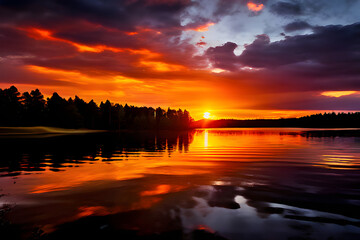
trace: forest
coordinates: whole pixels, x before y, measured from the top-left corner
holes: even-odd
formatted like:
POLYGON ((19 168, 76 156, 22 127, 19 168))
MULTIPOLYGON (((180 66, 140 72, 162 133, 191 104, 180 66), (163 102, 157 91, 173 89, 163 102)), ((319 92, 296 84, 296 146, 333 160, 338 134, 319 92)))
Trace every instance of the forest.
POLYGON ((87 102, 77 96, 67 99, 61 97, 58 93, 54 92, 51 97, 45 99, 42 93, 37 89, 27 92, 21 94, 15 86, 4 89, 0 89, 0 126, 47 126, 76 129, 81 128, 108 130, 137 129, 189 129, 193 120, 187 110, 175 110, 169 108, 165 110, 159 107, 155 109, 151 107, 138 107, 113 103, 108 100, 97 105, 93 100, 87 102))
POLYGON ((197 128, 225 128, 248 127, 289 127, 312 128, 360 128, 360 112, 350 112, 346 113, 340 112, 338 113, 332 112, 328 113, 322 113, 305 116, 298 118, 265 119, 255 119, 243 120, 231 119, 209 120, 204 119, 194 122, 193 126, 197 128))

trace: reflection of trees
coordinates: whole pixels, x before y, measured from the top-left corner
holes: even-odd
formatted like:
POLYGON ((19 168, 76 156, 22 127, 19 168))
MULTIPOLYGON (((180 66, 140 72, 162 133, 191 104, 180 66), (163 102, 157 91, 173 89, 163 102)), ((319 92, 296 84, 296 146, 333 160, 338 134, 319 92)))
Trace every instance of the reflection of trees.
POLYGON ((115 160, 119 160, 118 154, 122 154, 123 157, 127 157, 129 153, 153 152, 176 151, 187 151, 189 145, 192 141, 194 133, 186 131, 178 132, 150 132, 124 132, 117 134, 110 133, 79 136, 69 136, 39 139, 0 139, 0 149, 2 156, 2 161, 0 161, 0 171, 12 175, 20 174, 21 171, 44 171, 46 166, 49 166, 51 171, 57 171, 64 167, 64 163, 70 163, 79 164, 90 161, 96 161, 97 156, 110 161, 115 160))
POLYGON ((111 130, 128 129, 189 129, 192 121, 188 111, 176 110, 170 108, 166 111, 160 108, 155 109, 151 107, 138 107, 126 105, 114 104, 109 101, 101 102, 99 106, 92 100, 88 103, 76 96, 67 100, 63 98, 55 92, 47 101, 38 89, 21 94, 16 87, 12 86, 7 89, 0 89, 0 113, 2 117, 0 119, 0 126, 37 126, 42 125, 69 128, 78 128, 101 129, 111 130))

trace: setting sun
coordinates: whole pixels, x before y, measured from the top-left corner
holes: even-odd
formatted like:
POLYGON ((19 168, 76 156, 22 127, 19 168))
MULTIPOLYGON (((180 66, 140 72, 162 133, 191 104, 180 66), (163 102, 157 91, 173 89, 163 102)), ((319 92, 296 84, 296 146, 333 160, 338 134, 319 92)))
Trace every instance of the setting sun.
POLYGON ((205 112, 203 116, 203 118, 208 119, 210 118, 210 113, 209 112, 205 112))

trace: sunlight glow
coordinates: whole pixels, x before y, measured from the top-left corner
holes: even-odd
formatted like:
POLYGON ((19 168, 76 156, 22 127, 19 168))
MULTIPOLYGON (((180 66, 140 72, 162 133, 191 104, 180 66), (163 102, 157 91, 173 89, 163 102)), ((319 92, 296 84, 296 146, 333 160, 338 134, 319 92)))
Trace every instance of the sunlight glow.
POLYGON ((204 147, 207 148, 208 146, 208 140, 209 142, 208 135, 208 130, 206 129, 204 133, 204 147))
POLYGON ((203 116, 205 119, 209 119, 210 117, 210 113, 209 112, 205 112, 203 116))
POLYGON ((219 68, 215 68, 211 70, 211 72, 216 73, 221 73, 227 71, 219 68))

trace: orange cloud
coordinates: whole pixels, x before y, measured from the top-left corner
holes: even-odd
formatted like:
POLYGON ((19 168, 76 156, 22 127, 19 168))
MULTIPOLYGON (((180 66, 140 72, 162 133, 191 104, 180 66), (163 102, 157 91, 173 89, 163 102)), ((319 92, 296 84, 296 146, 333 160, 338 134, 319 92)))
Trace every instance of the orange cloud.
POLYGON ((321 93, 321 95, 330 97, 334 97, 338 98, 339 97, 350 95, 357 93, 357 91, 328 91, 321 93))
POLYGON ((197 228, 195 229, 206 231, 211 233, 215 233, 215 231, 208 226, 206 225, 199 225, 195 227, 197 228))
POLYGON ((99 79, 92 77, 90 77, 78 71, 73 71, 57 69, 39 66, 33 65, 27 65, 23 67, 25 68, 25 69, 35 73, 46 74, 46 75, 55 79, 61 80, 63 81, 72 82, 76 81, 76 83, 85 85, 91 83, 97 83, 99 79))
POLYGON ((110 213, 105 207, 101 206, 80 206, 79 209, 80 213, 78 213, 77 218, 79 218, 93 215, 102 216, 110 214, 110 213))
POLYGON ((89 46, 81 44, 75 43, 71 41, 64 39, 54 37, 52 32, 48 30, 41 29, 35 28, 19 28, 19 29, 27 32, 29 37, 39 40, 59 41, 67 43, 75 47, 81 52, 100 52, 105 50, 106 46, 89 46))
POLYGON ((139 34, 137 33, 139 32, 137 32, 126 32, 124 33, 130 36, 139 34))
POLYGON ((210 27, 214 25, 216 24, 212 22, 211 22, 209 23, 208 23, 204 25, 194 28, 187 29, 187 30, 191 30, 199 32, 204 32, 209 30, 209 26, 210 27))
POLYGON ((161 32, 150 28, 139 27, 135 28, 138 29, 139 32, 150 32, 158 34, 161 34, 161 32))
POLYGON ((126 51, 132 54, 144 55, 145 56, 148 58, 157 58, 161 56, 161 54, 159 53, 153 52, 147 49, 134 49, 126 48, 126 51))
POLYGON ((171 186, 169 185, 158 185, 155 190, 144 191, 139 195, 144 196, 148 196, 164 194, 170 192, 171 186))
POLYGON ((165 194, 167 193, 180 191, 181 190, 185 188, 183 186, 163 184, 160 184, 159 186, 158 184, 154 190, 150 190, 144 191, 140 193, 140 196, 149 196, 165 194))
POLYGON ((257 4, 252 2, 248 2, 247 5, 248 9, 255 12, 261 11, 264 7, 264 4, 257 4))
MULTIPOLYGON (((112 47, 104 45, 98 45, 92 46, 81 44, 65 39, 54 37, 54 33, 48 30, 35 28, 19 28, 19 30, 26 31, 29 37, 39 40, 45 40, 63 42, 71 45, 75 47, 80 52, 90 52, 99 53, 105 51, 105 50, 110 51, 117 53, 122 52, 128 52, 132 54, 147 55, 147 57, 159 57, 160 55, 161 54, 157 53, 151 51, 147 49, 140 49, 122 48, 112 47)), ((136 32, 131 32, 126 34, 130 35, 134 35, 138 33, 136 32)))
POLYGON ((200 40, 197 44, 196 42, 196 45, 201 47, 206 45, 207 43, 200 40))
POLYGON ((130 36, 137 35, 141 33, 147 33, 149 32, 157 34, 161 34, 161 32, 150 28, 138 27, 136 27, 137 31, 133 32, 125 32, 125 34, 130 36))
POLYGON ((179 71, 187 69, 185 67, 180 65, 172 64, 156 61, 141 61, 140 64, 141 65, 148 67, 156 71, 164 72, 173 71, 179 71))

